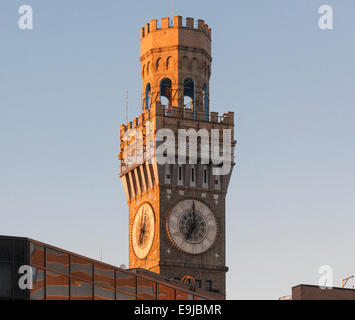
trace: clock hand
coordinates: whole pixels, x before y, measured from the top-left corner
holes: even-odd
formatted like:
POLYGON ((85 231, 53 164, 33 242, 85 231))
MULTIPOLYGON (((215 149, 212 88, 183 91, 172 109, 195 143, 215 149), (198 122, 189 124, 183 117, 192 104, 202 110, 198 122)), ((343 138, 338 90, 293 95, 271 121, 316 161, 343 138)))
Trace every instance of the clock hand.
POLYGON ((143 212, 144 217, 141 222, 141 226, 140 235, 139 243, 141 244, 143 243, 143 239, 145 232, 145 221, 146 217, 145 212, 145 208, 143 212))
POLYGON ((195 212, 195 204, 193 200, 192 216, 192 222, 195 227, 196 222, 196 218, 195 220, 196 217, 195 212))

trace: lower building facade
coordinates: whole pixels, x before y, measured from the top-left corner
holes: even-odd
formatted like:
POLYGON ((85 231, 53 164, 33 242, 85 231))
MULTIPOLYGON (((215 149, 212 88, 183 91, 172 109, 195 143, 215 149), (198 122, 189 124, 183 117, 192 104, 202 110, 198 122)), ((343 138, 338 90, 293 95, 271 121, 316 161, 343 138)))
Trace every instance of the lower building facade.
POLYGON ((6 236, 0 236, 0 300, 222 300, 223 297, 208 291, 196 288, 196 286, 171 279, 167 279, 159 275, 142 269, 126 270, 64 250, 32 239, 6 236))

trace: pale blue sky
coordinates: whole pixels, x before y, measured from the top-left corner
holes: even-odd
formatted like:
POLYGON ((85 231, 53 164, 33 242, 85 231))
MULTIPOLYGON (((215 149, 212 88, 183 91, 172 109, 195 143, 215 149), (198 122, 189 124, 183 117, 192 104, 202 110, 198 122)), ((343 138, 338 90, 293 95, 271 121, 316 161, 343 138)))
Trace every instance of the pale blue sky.
MULTIPOLYGON (((174 14, 204 19, 213 28, 213 58, 211 88, 211 109, 219 112, 234 111, 236 116, 237 160, 227 199, 227 231, 228 299, 274 299, 291 293, 291 287, 301 283, 318 284, 318 267, 327 263, 334 268, 335 284, 339 285, 341 277, 355 272, 354 244, 355 240, 355 152, 354 148, 355 96, 355 1, 348 0, 197 1, 179 0, 174 3, 174 14), (332 5, 334 12, 334 30, 322 31, 318 28, 318 8, 325 4, 332 5)), ((118 176, 119 127, 125 120, 125 88, 129 89, 129 117, 133 118, 140 113, 139 28, 151 19, 171 15, 170 1, 2 0, 0 4, 0 234, 27 236, 97 259, 102 247, 104 261, 116 265, 128 262, 128 212, 124 193, 118 176), (32 5, 34 12, 34 31, 22 31, 17 27, 18 9, 21 4, 32 5)))

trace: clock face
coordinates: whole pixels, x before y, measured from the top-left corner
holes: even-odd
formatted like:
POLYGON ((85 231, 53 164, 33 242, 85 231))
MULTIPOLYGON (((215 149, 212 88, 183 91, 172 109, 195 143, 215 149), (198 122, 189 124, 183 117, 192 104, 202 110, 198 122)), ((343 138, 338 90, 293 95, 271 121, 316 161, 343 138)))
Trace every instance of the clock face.
POLYGON ((154 238, 155 230, 155 220, 154 213, 152 208, 149 203, 144 203, 137 211, 133 224, 132 231, 132 244, 135 255, 140 259, 144 259, 148 254, 152 246, 154 238))
POLYGON ((187 253, 194 254, 201 254, 210 248, 215 241, 217 233, 217 225, 216 220, 211 210, 203 203, 197 200, 189 200, 180 201, 171 211, 167 223, 168 231, 170 238, 176 247, 187 253))

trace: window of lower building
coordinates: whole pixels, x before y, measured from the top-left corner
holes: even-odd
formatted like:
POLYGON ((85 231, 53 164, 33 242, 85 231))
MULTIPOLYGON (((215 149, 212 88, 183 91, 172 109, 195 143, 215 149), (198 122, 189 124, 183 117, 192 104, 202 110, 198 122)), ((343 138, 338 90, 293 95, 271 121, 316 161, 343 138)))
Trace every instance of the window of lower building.
POLYGON ((138 277, 137 280, 137 291, 138 299, 149 300, 156 300, 156 296, 155 283, 151 280, 143 278, 138 277))
POLYGON ((95 293, 94 296, 95 300, 115 300, 115 294, 114 290, 95 285, 94 289, 95 293))
POLYGON ((92 263, 78 257, 72 256, 71 257, 70 266, 70 270, 71 276, 73 276, 76 278, 82 279, 86 281, 92 281, 93 273, 93 265, 92 263))
POLYGON ((136 287, 137 283, 136 276, 125 272, 117 271, 116 272, 116 289, 127 293, 135 296, 137 294, 136 287))
POLYGON ((93 284, 92 282, 88 282, 83 280, 71 277, 70 286, 70 294, 71 300, 92 300, 93 298, 93 284))
POLYGON ((0 263, 0 297, 5 298, 11 298, 12 294, 11 278, 12 270, 11 271, 12 265, 9 263, 0 263))
POLYGON ((179 290, 176 290, 176 300, 193 300, 193 295, 179 290))
POLYGON ((14 240, 13 245, 14 243, 14 251, 13 258, 15 262, 22 263, 22 265, 25 261, 26 249, 26 241, 22 240, 14 240))
POLYGON ((110 268, 103 265, 101 265, 95 264, 94 269, 95 267, 95 277, 94 279, 96 284, 99 284, 97 285, 108 287, 113 289, 115 285, 114 274, 114 270, 110 268))
POLYGON ((33 281, 32 285, 32 289, 30 291, 30 299, 33 300, 44 300, 45 298, 45 273, 44 269, 39 268, 32 266, 32 273, 33 271, 32 277, 33 281))
POLYGON ((120 291, 116 291, 116 300, 136 300, 136 296, 130 295, 126 293, 120 291))
POLYGON ((4 261, 11 262, 12 260, 12 241, 8 239, 1 239, 0 242, 0 261, 4 261))
POLYGON ((158 284, 158 300, 175 300, 175 289, 161 284, 158 284))
POLYGON ((46 248, 46 265, 47 269, 64 274, 69 274, 69 255, 63 252, 59 251, 50 248, 46 248))
POLYGON ((68 300, 69 298, 69 277, 64 275, 49 271, 47 271, 46 274, 46 296, 47 300, 68 300))
MULTIPOLYGON (((19 271, 20 267, 24 264, 22 263, 20 264, 15 264, 13 265, 12 278, 12 295, 14 299, 19 299, 23 300, 26 299, 27 295, 27 290, 25 289, 21 289, 19 285, 19 281, 23 274, 20 274, 19 271)), ((32 270, 32 277, 33 275, 33 268, 32 270)), ((25 284, 27 284, 26 282, 25 280, 25 284)), ((26 274, 28 273, 26 272, 25 272, 26 274)))
POLYGON ((40 267, 44 267, 44 247, 33 243, 30 243, 30 264, 36 266, 40 267))

